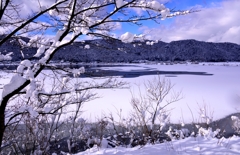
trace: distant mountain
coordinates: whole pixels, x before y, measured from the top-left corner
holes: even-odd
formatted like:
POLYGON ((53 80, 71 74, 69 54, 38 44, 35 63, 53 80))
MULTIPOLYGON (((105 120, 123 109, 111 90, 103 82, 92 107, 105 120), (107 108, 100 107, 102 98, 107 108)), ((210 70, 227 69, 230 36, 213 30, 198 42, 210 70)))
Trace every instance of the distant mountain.
MULTIPOLYGON (((193 40, 187 40, 175 41, 167 43, 161 41, 155 42, 147 41, 141 42, 141 41, 130 43, 124 43, 120 41, 114 40, 108 40, 100 39, 98 40, 88 40, 84 42, 75 42, 58 51, 53 57, 53 61, 58 61, 83 62, 137 62, 142 60, 155 61, 190 61, 209 62, 240 61, 240 45, 232 43, 217 43, 205 42, 193 40), (85 45, 89 45, 91 47, 89 49, 85 49, 85 45)), ((5 43, 0 47, 0 53, 5 54, 13 51, 12 61, 19 61, 23 59, 32 59, 38 48, 28 46, 22 47, 17 39, 18 38, 11 38, 5 43)), ((22 36, 21 40, 28 42, 30 38, 23 38, 22 36)), ((0 40, 1 38, 4 36, 0 36, 0 40)))

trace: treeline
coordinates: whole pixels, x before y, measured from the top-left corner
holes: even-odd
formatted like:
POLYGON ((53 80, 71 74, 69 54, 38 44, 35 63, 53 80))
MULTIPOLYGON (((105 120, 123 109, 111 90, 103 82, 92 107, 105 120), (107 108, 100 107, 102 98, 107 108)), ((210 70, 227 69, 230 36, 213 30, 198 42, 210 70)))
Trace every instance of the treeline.
MULTIPOLYGON (((85 62, 138 62, 143 60, 152 61, 189 61, 212 62, 240 61, 240 45, 231 43, 217 43, 205 42, 193 40, 187 40, 175 41, 167 43, 160 41, 139 41, 131 43, 124 43, 120 41, 116 40, 107 40, 99 39, 97 40, 90 40, 82 42, 75 42, 63 48, 54 56, 53 61, 85 62)), ((37 47, 30 46, 21 44, 23 42, 28 43, 30 39, 21 37, 22 38, 12 38, 10 39, 0 47, 0 52, 4 55, 10 52, 13 52, 11 61, 19 61, 25 59, 36 59, 32 56, 37 52, 37 47)))

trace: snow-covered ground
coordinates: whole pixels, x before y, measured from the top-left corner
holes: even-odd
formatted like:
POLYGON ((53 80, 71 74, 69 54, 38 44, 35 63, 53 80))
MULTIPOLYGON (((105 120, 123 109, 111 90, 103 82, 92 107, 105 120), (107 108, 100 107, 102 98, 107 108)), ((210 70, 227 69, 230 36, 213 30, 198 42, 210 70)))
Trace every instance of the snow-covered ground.
POLYGON ((235 136, 232 137, 228 139, 223 138, 221 139, 212 138, 200 137, 190 137, 180 140, 176 140, 159 144, 155 144, 155 145, 148 144, 142 147, 138 146, 139 147, 129 148, 120 147, 112 148, 97 148, 96 146, 83 152, 76 154, 79 155, 97 155, 101 154, 108 155, 239 155, 240 153, 240 138, 235 136))

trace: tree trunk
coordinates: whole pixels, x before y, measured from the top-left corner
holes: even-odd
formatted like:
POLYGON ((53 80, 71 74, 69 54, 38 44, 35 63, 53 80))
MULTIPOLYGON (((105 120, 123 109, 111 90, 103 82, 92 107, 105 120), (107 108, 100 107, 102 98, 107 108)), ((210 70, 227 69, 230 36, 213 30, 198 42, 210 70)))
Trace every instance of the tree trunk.
POLYGON ((1 153, 1 149, 3 138, 5 127, 5 121, 4 123, 5 119, 5 116, 3 112, 2 113, 2 109, 1 108, 0 119, 0 155, 1 153))

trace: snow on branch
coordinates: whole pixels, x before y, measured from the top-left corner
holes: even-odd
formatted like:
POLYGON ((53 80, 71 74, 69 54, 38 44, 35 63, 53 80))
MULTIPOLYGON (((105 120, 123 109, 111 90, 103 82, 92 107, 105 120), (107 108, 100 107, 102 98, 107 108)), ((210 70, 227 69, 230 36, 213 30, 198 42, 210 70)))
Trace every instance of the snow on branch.
POLYGON ((27 72, 26 77, 30 79, 33 79, 33 74, 30 69, 30 68, 32 65, 32 63, 28 60, 23 60, 19 65, 17 68, 16 72, 17 72, 11 79, 9 83, 5 85, 4 85, 2 93, 2 98, 3 98, 16 90, 21 86, 27 81, 27 79, 23 77, 23 73, 25 68, 28 68, 27 72))
MULTIPOLYGON (((21 20, 24 22, 20 22, 20 25, 18 26, 10 33, 4 38, 0 41, 0 45, 1 45, 5 42, 15 34, 18 32, 19 32, 25 28, 36 19, 42 15, 50 10, 54 9, 55 8, 61 4, 67 1, 68 0, 60 0, 58 1, 48 8, 43 10, 42 10, 31 18, 27 20, 21 20)), ((18 23, 17 21, 16 23, 18 23)))
POLYGON ((27 60, 23 60, 19 65, 17 68, 17 73, 22 74, 23 74, 24 67, 25 69, 27 67, 28 68, 32 66, 32 65, 31 61, 27 60))
POLYGON ((11 54, 12 56, 13 52, 11 52, 5 55, 1 54, 1 51, 0 53, 0 61, 8 61, 12 60, 11 54))
POLYGON ((4 85, 2 93, 2 98, 3 98, 14 91, 18 88, 24 83, 26 82, 26 79, 19 75, 20 74, 15 74, 11 79, 9 83, 5 85, 4 85))
POLYGON ((122 0, 116 0, 116 7, 118 8, 120 8, 124 5, 128 3, 122 0))
POLYGON ((133 41, 134 39, 134 34, 130 33, 131 32, 127 32, 125 33, 122 35, 121 35, 120 39, 122 42, 129 43, 133 41))

